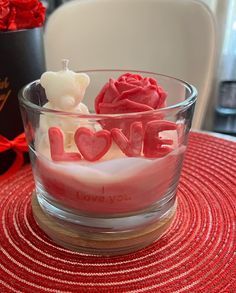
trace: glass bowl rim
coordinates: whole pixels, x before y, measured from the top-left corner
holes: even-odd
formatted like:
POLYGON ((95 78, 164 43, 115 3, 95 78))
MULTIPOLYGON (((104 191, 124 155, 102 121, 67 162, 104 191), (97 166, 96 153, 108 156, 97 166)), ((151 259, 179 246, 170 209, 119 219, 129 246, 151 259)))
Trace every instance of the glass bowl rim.
POLYGON ((87 114, 80 114, 80 113, 57 110, 42 107, 31 102, 25 98, 25 92, 29 89, 31 85, 35 83, 39 83, 39 79, 33 81, 24 86, 19 92, 18 95, 19 103, 24 106, 34 111, 42 113, 48 113, 66 116, 81 118, 87 118, 85 119, 92 118, 114 118, 131 117, 139 115, 143 116, 144 115, 156 114, 174 110, 183 110, 189 108, 193 104, 194 104, 197 98, 198 93, 196 88, 191 84, 181 79, 177 78, 167 75, 153 72, 149 71, 137 70, 113 69, 91 69, 87 70, 75 71, 79 73, 83 73, 110 72, 117 72, 143 74, 151 74, 158 77, 158 76, 174 80, 179 83, 183 84, 189 91, 189 96, 183 101, 166 107, 155 109, 149 111, 137 112, 126 113, 108 114, 99 114, 95 113, 87 114))

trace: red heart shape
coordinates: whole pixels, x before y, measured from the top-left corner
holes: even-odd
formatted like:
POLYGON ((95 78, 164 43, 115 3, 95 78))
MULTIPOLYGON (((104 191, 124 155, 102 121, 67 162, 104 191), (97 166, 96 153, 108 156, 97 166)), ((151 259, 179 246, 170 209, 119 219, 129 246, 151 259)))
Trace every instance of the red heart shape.
POLYGON ((94 132, 89 129, 84 127, 79 127, 75 133, 74 138, 76 145, 80 152, 86 160, 90 161, 94 161, 98 160, 104 156, 104 155, 109 149, 111 145, 112 141, 110 132, 106 130, 102 130, 97 132, 94 132))

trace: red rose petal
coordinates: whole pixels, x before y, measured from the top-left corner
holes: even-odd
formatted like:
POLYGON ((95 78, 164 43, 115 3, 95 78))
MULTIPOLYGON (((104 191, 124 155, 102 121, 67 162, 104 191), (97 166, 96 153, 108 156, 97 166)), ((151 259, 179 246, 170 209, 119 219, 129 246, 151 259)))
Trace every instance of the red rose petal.
POLYGON ((115 85, 120 95, 121 93, 122 95, 122 92, 129 90, 135 89, 136 87, 137 86, 121 81, 123 82, 116 82, 115 85))
POLYGON ((18 30, 16 29, 18 28, 16 24, 17 23, 12 22, 10 22, 7 29, 10 31, 18 30))
POLYGON ((11 0, 11 5, 15 7, 18 7, 22 9, 31 9, 35 7, 37 4, 38 6, 39 1, 37 0, 11 0))
POLYGON ((116 88, 115 84, 115 80, 114 79, 110 79, 108 84, 108 88, 107 86, 105 93, 104 91, 103 102, 110 103, 114 100, 119 96, 119 92, 116 88))
POLYGON ((146 105, 152 108, 152 109, 156 109, 159 104, 159 100, 160 98, 157 92, 150 88, 144 88, 138 87, 130 91, 123 92, 119 99, 128 99, 137 103, 139 103, 143 105, 146 105))
POLYGON ((139 96, 137 95, 143 92, 143 89, 140 87, 135 86, 133 87, 132 88, 132 89, 122 92, 123 93, 119 96, 118 100, 131 99, 133 95, 134 96, 139 96))
POLYGON ((140 81, 136 79, 132 78, 134 77, 130 77, 126 79, 126 82, 137 86, 140 86, 140 81))
POLYGON ((141 112, 153 110, 152 108, 147 105, 136 103, 136 102, 125 99, 112 104, 106 103, 100 103, 99 106, 101 115, 102 114, 107 114, 114 113, 112 114, 126 113, 141 112))
POLYGON ((154 80, 156 79, 149 77, 151 78, 148 78, 149 83, 152 85, 156 86, 157 88, 157 80, 154 80))
POLYGON ((103 87, 99 94, 95 99, 95 109, 96 113, 98 113, 99 115, 100 111, 100 106, 98 106, 102 103, 104 96, 104 95, 109 86, 109 85, 107 82, 103 87))
POLYGON ((10 2, 6 1, 1 2, 0 0, 0 20, 6 20, 7 17, 10 11, 9 4, 9 3, 10 2))
POLYGON ((2 21, 0 19, 0 30, 6 30, 7 28, 6 24, 2 21))

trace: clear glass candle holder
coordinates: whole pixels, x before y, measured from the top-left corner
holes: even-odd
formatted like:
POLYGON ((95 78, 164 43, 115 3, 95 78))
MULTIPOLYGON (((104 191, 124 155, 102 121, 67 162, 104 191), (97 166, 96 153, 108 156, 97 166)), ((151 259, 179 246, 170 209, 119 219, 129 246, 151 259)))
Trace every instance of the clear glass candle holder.
POLYGON ((57 243, 66 248, 92 254, 113 255, 123 254, 138 250, 157 240, 168 228, 174 217, 177 203, 176 198, 176 193, 181 171, 184 154, 186 150, 188 135, 191 125, 197 93, 193 86, 183 81, 170 77, 148 72, 131 72, 157 80, 167 93, 166 103, 160 109, 141 112, 114 114, 95 114, 94 100, 104 85, 111 77, 115 79, 126 72, 114 70, 99 70, 85 72, 90 76, 91 81, 83 101, 89 108, 90 114, 81 114, 48 109, 42 106, 48 102, 45 93, 38 80, 29 84, 19 93, 20 106, 26 134, 36 188, 32 198, 32 206, 35 219, 41 228, 57 243))

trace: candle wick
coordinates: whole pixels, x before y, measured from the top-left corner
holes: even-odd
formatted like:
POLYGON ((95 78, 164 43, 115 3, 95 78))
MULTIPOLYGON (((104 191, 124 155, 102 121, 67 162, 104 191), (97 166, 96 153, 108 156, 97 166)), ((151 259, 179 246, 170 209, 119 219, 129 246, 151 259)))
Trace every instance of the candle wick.
POLYGON ((64 71, 68 70, 68 66, 69 60, 67 59, 62 59, 62 67, 64 71))

